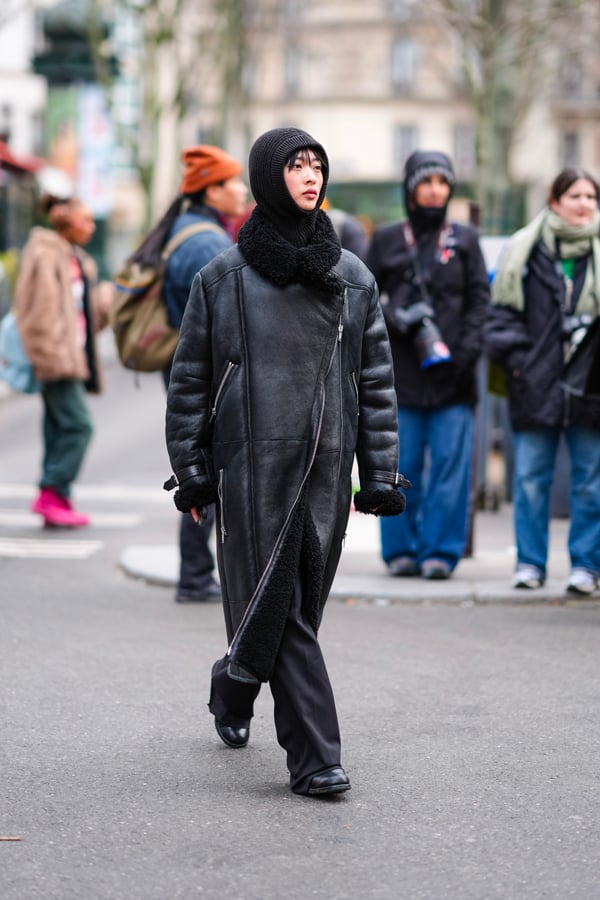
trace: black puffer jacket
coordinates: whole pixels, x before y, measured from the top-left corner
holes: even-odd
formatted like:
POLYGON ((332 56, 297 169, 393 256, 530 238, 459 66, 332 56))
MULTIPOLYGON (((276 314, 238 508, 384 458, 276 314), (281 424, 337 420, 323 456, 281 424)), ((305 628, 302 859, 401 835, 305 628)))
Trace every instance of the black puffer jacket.
MULTIPOLYGON (((561 336, 565 288, 564 279, 556 270, 555 261, 546 250, 542 241, 538 241, 530 256, 523 280, 525 307, 522 312, 506 305, 493 305, 485 329, 486 348, 490 358, 505 368, 511 422, 514 430, 571 425, 600 429, 600 398, 577 396, 565 392, 561 384, 565 359, 564 342, 561 336)), ((584 282, 587 261, 585 257, 577 261, 573 283, 572 308, 576 303, 584 282)))
POLYGON ((390 347, 374 279, 357 257, 344 251, 334 270, 340 291, 321 290, 297 284, 279 286, 259 275, 234 245, 211 262, 194 278, 171 374, 166 424, 167 448, 175 474, 212 454, 213 477, 218 484, 218 556, 231 658, 262 681, 268 679, 286 620, 293 580, 301 570, 306 615, 316 631, 341 552, 352 495, 351 472, 356 452, 361 482, 395 483, 398 459, 397 422, 390 347))
POLYGON ((414 268, 401 222, 380 227, 374 232, 366 261, 377 281, 392 348, 397 398, 400 406, 424 408, 434 408, 456 403, 476 404, 477 398, 476 366, 482 351, 483 342, 482 331, 489 305, 489 289, 488 278, 476 231, 472 227, 452 223, 449 245, 442 255, 438 253, 427 282, 438 327, 452 354, 452 361, 421 370, 412 337, 400 333, 394 323, 392 312, 395 307, 405 308, 422 299, 414 283, 414 268))

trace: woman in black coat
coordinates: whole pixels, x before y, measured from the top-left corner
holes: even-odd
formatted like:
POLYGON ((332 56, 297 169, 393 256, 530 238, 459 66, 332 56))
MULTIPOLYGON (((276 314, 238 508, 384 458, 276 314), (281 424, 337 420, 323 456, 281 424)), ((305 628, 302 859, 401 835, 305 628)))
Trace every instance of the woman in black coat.
POLYGON ((571 569, 566 591, 585 596, 595 592, 600 574, 600 288, 599 187, 591 175, 577 168, 566 168, 555 178, 549 193, 548 204, 534 220, 513 235, 501 257, 493 285, 493 303, 485 338, 490 357, 504 368, 515 449, 514 493, 514 519, 517 549, 517 564, 512 586, 528 590, 541 587, 545 581, 548 549, 550 496, 559 437, 564 434, 571 461, 571 473, 569 550, 571 569))
POLYGON ((293 127, 269 131, 255 142, 249 160, 250 184, 257 206, 239 234, 239 244, 221 254, 196 276, 184 316, 168 394, 166 429, 168 450, 178 488, 174 501, 180 510, 198 513, 203 505, 217 499, 218 558, 229 648, 213 667, 209 706, 220 738, 232 748, 247 744, 254 702, 263 681, 271 684, 278 741, 286 751, 292 791, 309 795, 346 791, 351 785, 341 765, 340 738, 334 699, 316 635, 340 555, 352 497, 351 470, 356 453, 362 489, 354 501, 359 510, 381 515, 397 514, 404 508, 404 496, 398 492, 396 412, 391 355, 374 279, 358 258, 342 250, 327 216, 318 209, 327 189, 328 163, 325 151, 310 135, 293 127))

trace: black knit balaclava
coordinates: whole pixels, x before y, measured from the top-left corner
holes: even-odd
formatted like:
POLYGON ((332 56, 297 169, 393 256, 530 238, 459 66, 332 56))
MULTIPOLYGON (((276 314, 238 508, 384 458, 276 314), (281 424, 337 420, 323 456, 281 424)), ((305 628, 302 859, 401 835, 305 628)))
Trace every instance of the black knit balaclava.
POLYGON ((251 149, 249 159, 249 178, 251 190, 258 207, 271 222, 278 232, 290 243, 297 247, 302 247, 311 242, 320 205, 325 196, 329 171, 328 159, 324 149, 311 135, 299 129, 290 127, 270 130, 257 139, 251 149), (292 154, 304 148, 311 148, 322 161, 323 183, 315 209, 311 211, 302 210, 292 199, 284 180, 284 166, 292 154))
POLYGON ((446 217, 447 206, 456 180, 451 160, 446 154, 438 151, 415 151, 408 158, 405 165, 404 190, 405 205, 409 219, 416 234, 431 230, 437 230, 446 217), (417 205, 414 199, 415 190, 420 182, 434 174, 443 175, 451 188, 447 203, 442 207, 425 207, 417 205))

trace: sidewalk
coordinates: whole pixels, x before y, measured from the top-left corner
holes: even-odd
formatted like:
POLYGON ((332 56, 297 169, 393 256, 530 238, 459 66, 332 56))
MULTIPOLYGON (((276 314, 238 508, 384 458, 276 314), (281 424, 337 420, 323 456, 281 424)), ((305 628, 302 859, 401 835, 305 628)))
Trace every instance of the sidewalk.
MULTIPOLYGON (((379 525, 375 518, 353 512, 350 517, 345 546, 331 594, 332 598, 345 600, 360 599, 383 603, 432 603, 465 604, 564 602, 578 599, 566 594, 565 588, 569 570, 569 561, 566 547, 569 519, 552 519, 548 579, 543 588, 533 591, 515 590, 510 587, 515 560, 511 505, 505 503, 498 512, 478 511, 475 516, 473 557, 462 560, 450 579, 445 581, 427 581, 421 578, 391 578, 379 556, 379 525)), ((133 545, 125 549, 120 560, 121 568, 130 576, 165 586, 175 586, 178 572, 178 547, 174 544, 159 545, 133 545)), ((600 601, 600 592, 593 598, 600 601)))

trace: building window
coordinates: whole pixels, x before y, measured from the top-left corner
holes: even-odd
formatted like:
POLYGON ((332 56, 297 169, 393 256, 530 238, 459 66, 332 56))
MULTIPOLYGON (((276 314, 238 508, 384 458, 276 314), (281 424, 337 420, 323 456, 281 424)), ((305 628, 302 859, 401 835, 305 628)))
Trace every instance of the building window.
POLYGON ((253 94, 256 88, 258 80, 258 73, 259 71, 256 58, 249 55, 244 61, 241 74, 241 84, 244 95, 249 96, 253 94))
POLYGON ((416 5, 416 0, 388 0, 389 12, 390 16, 397 21, 406 21, 410 18, 416 5))
POLYGON ((475 134, 474 127, 470 124, 459 123, 454 127, 453 144, 453 156, 456 173, 459 180, 468 181, 474 180, 476 169, 475 134))
POLYGON ((2 104, 0 107, 0 139, 6 142, 10 142, 11 138, 13 123, 13 108, 8 104, 2 104))
POLYGON ((301 19, 304 8, 304 0, 285 0, 284 9, 285 17, 288 22, 296 22, 301 19))
POLYGON ((572 97, 576 97, 581 95, 583 83, 583 68, 581 63, 578 59, 572 58, 564 60, 560 72, 560 87, 562 96, 572 97))
POLYGON ((246 26, 251 26, 259 23, 261 14, 259 0, 247 0, 242 4, 243 10, 242 14, 243 16, 243 21, 246 26))
POLYGON ((415 42, 411 37, 405 37, 394 40, 392 46, 391 69, 391 79, 393 90, 404 93, 412 93, 415 81, 417 60, 417 50, 415 42))
POLYGON ((44 138, 45 116, 41 111, 35 111, 31 117, 31 129, 32 137, 31 148, 34 155, 42 156, 44 149, 44 138))
POLYGON ((297 97, 300 91, 301 71, 301 52, 299 48, 295 46, 288 47, 285 62, 285 88, 287 97, 297 97))
POLYGON ((580 166, 580 142, 578 132, 566 131, 561 134, 560 149, 560 167, 580 166))
POLYGON ((406 160, 417 147, 418 141, 418 131, 415 125, 395 125, 393 137, 393 160, 395 169, 401 174, 403 171, 406 160))

